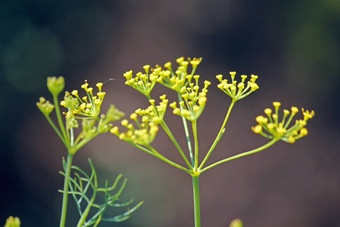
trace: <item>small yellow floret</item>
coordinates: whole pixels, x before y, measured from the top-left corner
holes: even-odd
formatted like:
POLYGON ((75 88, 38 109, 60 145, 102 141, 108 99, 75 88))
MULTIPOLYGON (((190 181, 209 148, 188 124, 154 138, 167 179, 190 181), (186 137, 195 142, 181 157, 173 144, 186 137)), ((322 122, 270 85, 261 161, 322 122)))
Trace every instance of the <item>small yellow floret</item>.
POLYGON ((136 113, 132 113, 130 116, 130 119, 135 120, 137 119, 137 114, 136 113))
POLYGON ((144 69, 146 73, 148 73, 150 68, 150 65, 144 65, 143 68, 144 69))
POLYGON ((233 72, 230 72, 231 77, 234 78, 236 74, 236 71, 231 71, 233 72))
POLYGON ((85 80, 85 82, 82 86, 81 84, 81 88, 85 89, 86 90, 88 86, 87 80, 85 80))
POLYGON ((270 115, 271 115, 272 111, 270 108, 266 108, 264 111, 265 114, 270 115))
POLYGON ((101 91, 103 84, 104 83, 97 83, 96 85, 99 91, 101 91))
POLYGON ((171 67, 171 62, 168 62, 164 64, 164 67, 168 69, 172 68, 171 67))
POLYGON ((300 131, 300 135, 302 136, 306 136, 308 134, 308 130, 306 128, 302 128, 300 131))
POLYGON ((257 134, 261 133, 262 131, 262 126, 261 125, 257 125, 254 127, 252 127, 252 130, 257 134))
POLYGON ((298 112, 299 111, 298 108, 293 106, 292 108, 291 106, 291 110, 292 114, 294 114, 298 112))
POLYGON ((114 127, 109 131, 113 134, 117 134, 115 135, 119 134, 119 128, 116 126, 114 127))
POLYGON ((277 102, 273 102, 273 106, 276 108, 279 108, 281 105, 281 103, 276 101, 277 102))
POLYGON ((127 121, 129 120, 125 119, 121 121, 121 125, 126 126, 127 126, 129 122, 127 121))
POLYGON ((72 95, 77 96, 78 96, 78 91, 77 90, 73 90, 71 93, 72 95))

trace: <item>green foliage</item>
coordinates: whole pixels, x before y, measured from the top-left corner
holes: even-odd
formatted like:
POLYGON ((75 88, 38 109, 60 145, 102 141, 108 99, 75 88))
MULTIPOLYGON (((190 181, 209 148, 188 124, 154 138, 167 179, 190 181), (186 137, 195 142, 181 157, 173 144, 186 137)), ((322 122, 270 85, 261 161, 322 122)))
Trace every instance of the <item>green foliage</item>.
MULTIPOLYGON (((110 187, 107 179, 104 187, 98 187, 98 182, 96 170, 91 160, 89 160, 91 171, 90 175, 78 167, 73 165, 71 168, 74 172, 74 176, 70 178, 68 194, 72 196, 76 204, 80 217, 77 227, 85 227, 92 226, 96 227, 101 221, 110 222, 120 222, 130 218, 131 214, 143 204, 143 201, 131 208, 128 208, 124 213, 111 217, 105 217, 104 214, 108 208, 114 208, 112 207, 120 208, 127 207, 133 203, 132 199, 126 202, 119 202, 119 199, 127 183, 126 177, 120 185, 122 175, 118 175, 113 184, 110 187), (102 193, 104 200, 102 204, 95 202, 102 193)), ((63 165, 64 171, 66 170, 67 164, 65 160, 63 160, 63 165)), ((60 173, 65 176, 65 172, 60 173)), ((64 193, 61 189, 59 192, 64 193)))

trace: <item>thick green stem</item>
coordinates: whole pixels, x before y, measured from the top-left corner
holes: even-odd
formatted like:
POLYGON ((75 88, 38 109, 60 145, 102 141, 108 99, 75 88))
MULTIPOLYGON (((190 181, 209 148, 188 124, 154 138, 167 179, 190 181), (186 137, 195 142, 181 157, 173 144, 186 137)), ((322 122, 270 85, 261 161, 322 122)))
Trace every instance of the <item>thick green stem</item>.
POLYGON ((60 227, 65 227, 66 217, 67 213, 68 195, 69 184, 70 178, 71 169, 73 157, 73 156, 74 155, 69 152, 68 154, 66 167, 65 172, 64 185, 63 194, 63 198, 61 216, 60 223, 60 227))
POLYGON ((228 120, 232 109, 237 100, 235 99, 233 99, 230 105, 227 113, 223 123, 218 134, 217 135, 212 145, 202 162, 200 166, 199 165, 199 169, 202 169, 204 165, 210 156, 212 152, 218 143, 222 135, 224 134, 225 130, 225 126, 228 120))
POLYGON ((202 173, 207 170, 216 166, 223 163, 233 160, 246 156, 256 153, 265 149, 271 146, 277 142, 279 140, 277 139, 273 139, 268 143, 258 148, 233 156, 222 160, 210 165, 207 167, 201 170, 200 173, 202 173))
POLYGON ((200 217, 200 202, 199 185, 199 176, 192 176, 193 189, 193 193, 194 209, 194 213, 195 227, 199 227, 201 226, 200 217))

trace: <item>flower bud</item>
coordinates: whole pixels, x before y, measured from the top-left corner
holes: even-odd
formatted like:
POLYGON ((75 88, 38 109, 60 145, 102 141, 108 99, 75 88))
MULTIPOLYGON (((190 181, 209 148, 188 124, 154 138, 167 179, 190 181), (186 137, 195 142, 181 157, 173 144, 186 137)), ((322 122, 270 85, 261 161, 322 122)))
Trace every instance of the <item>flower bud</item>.
POLYGON ((20 227, 20 219, 18 217, 14 217, 10 216, 7 220, 5 226, 3 227, 20 227))
POLYGON ((61 76, 59 77, 48 77, 47 80, 47 86, 49 90, 53 96, 58 96, 63 90, 65 86, 65 81, 63 77, 61 76))
POLYGON ((239 219, 235 219, 230 223, 229 227, 243 227, 243 224, 241 220, 239 219))
POLYGON ((42 96, 36 104, 39 109, 44 115, 49 116, 52 111, 53 111, 54 107, 54 105, 52 104, 43 97, 42 96))

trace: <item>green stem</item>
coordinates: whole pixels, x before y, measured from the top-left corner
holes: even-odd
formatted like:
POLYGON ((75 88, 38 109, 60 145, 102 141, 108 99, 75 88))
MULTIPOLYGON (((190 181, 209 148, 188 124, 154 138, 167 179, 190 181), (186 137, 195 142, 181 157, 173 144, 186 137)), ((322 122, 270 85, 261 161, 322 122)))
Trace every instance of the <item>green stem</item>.
POLYGON ((63 121, 62 120, 61 112, 60 109, 59 105, 58 96, 53 95, 53 99, 56 113, 58 121, 62 134, 65 139, 68 138, 66 132, 63 121))
MULTIPOLYGON (((191 141, 188 129, 187 121, 186 121, 185 117, 181 116, 184 128, 185 134, 187 141, 189 153, 190 158, 192 166, 194 166, 194 159, 192 150, 191 141)), ((179 92, 178 94, 178 98, 179 102, 183 101, 182 97, 181 96, 179 92)), ((180 109, 182 110, 183 108, 180 104, 180 109)))
POLYGON ((223 123, 218 134, 217 135, 211 147, 207 153, 200 166, 199 165, 199 169, 202 169, 206 162, 210 156, 212 152, 218 143, 222 135, 224 134, 225 130, 225 126, 228 120, 232 109, 237 100, 235 99, 233 99, 228 109, 228 111, 225 118, 223 123))
POLYGON ((46 118, 49 123, 55 131, 66 147, 68 147, 68 145, 65 140, 63 136, 58 129, 54 123, 48 115, 45 115, 46 118))
POLYGON ((71 152, 75 153, 76 152, 84 146, 91 140, 99 134, 99 133, 98 129, 96 132, 91 135, 91 136, 84 139, 80 142, 76 144, 75 144, 74 148, 75 147, 73 151, 71 152))
POLYGON ((220 164, 233 160, 246 156, 253 154, 254 154, 267 148, 271 146, 277 142, 279 140, 277 139, 273 139, 268 143, 258 148, 242 153, 225 159, 219 161, 213 164, 212 164, 205 168, 200 171, 200 173, 202 173, 209 169, 214 167, 220 164))
MULTIPOLYGON (((188 160, 182 149, 168 127, 164 120, 163 119, 161 123, 160 123, 163 129, 169 137, 174 144, 188 166, 190 170, 194 169, 188 160)), ((145 96, 149 99, 147 100, 151 100, 151 96, 149 94, 145 94, 145 96)), ((157 109, 155 105, 153 103, 154 108, 157 114, 157 109)))
POLYGON ((194 213, 195 227, 199 227, 201 226, 200 217, 200 202, 199 185, 199 176, 192 176, 193 190, 194 209, 194 213))
POLYGON ((73 154, 72 154, 69 152, 68 154, 66 167, 65 172, 64 184, 63 197, 62 207, 60 223, 60 227, 65 227, 66 217, 67 213, 68 195, 69 184, 70 178, 71 168, 72 164, 73 154))
POLYGON ((168 127, 164 121, 162 121, 161 125, 164 130, 176 147, 180 153, 190 170, 194 169, 193 168, 192 165, 191 165, 183 151, 173 135, 168 127))
POLYGON ((157 152, 151 151, 150 150, 143 147, 137 144, 127 141, 129 143, 139 149, 142 150, 147 153, 155 157, 160 159, 165 162, 171 165, 192 175, 192 171, 188 169, 187 169, 180 165, 168 159, 162 155, 157 152))
POLYGON ((198 167, 198 161, 199 163, 198 156, 199 158, 198 153, 198 145, 197 130, 197 121, 195 120, 193 121, 192 122, 192 128, 194 139, 195 144, 195 148, 194 155, 195 153, 194 166, 194 170, 196 171, 198 167))

